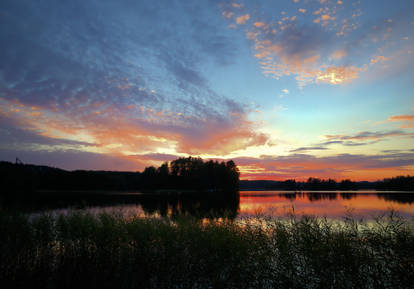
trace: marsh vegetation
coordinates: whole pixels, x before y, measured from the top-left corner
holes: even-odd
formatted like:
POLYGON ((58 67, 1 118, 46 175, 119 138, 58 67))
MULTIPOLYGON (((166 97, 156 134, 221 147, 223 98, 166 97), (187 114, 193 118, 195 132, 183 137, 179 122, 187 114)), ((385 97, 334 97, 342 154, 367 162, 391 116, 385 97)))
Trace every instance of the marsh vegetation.
POLYGON ((348 218, 340 222, 308 216, 297 217, 293 215, 286 219, 275 219, 258 216, 237 221, 225 218, 209 219, 198 219, 187 216, 150 218, 143 218, 116 213, 91 214, 85 211, 73 211, 59 215, 44 214, 36 215, 25 215, 1 211, 0 216, 0 284, 2 288, 412 288, 414 284, 414 221, 403 219, 392 212, 369 223, 348 218))

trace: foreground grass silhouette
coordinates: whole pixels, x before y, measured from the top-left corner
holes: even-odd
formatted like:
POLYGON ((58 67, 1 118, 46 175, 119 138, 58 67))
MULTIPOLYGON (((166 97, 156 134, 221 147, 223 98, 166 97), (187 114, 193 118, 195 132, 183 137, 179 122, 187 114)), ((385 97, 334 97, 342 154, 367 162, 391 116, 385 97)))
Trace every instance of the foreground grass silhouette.
POLYGON ((74 211, 66 215, 54 216, 49 215, 29 216, 4 212, 0 213, 0 288, 254 288, 414 288, 414 222, 401 219, 394 212, 369 224, 348 218, 343 222, 335 222, 308 216, 279 220, 260 218, 232 221, 221 220, 217 222, 184 217, 179 219, 126 217, 116 213, 94 215, 80 211, 74 211))

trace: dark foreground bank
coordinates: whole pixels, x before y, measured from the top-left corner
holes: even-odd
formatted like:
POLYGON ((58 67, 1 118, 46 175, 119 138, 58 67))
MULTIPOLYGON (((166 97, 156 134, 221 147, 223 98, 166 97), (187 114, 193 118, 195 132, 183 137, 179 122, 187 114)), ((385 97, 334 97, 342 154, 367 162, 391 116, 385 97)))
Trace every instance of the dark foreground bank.
POLYGON ((394 213, 372 224, 361 223, 350 219, 341 224, 311 217, 292 218, 288 220, 249 219, 244 222, 198 220, 188 217, 176 219, 160 218, 126 218, 116 214, 91 215, 83 212, 74 212, 64 216, 53 217, 48 215, 32 217, 2 211, 0 215, 0 288, 7 288, 414 288, 414 222, 398 218, 394 213))

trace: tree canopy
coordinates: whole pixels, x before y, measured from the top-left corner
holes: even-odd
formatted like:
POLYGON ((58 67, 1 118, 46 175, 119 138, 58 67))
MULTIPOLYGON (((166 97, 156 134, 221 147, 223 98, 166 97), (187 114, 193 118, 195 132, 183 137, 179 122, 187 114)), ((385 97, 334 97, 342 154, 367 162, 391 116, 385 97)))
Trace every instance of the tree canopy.
POLYGON ((152 167, 148 167, 144 170, 143 175, 144 187, 148 189, 180 189, 207 190, 213 192, 224 190, 238 190, 239 186, 239 171, 236 165, 232 160, 225 162, 221 162, 210 160, 205 162, 200 158, 190 157, 184 158, 179 158, 169 163, 165 162, 158 168, 152 167))

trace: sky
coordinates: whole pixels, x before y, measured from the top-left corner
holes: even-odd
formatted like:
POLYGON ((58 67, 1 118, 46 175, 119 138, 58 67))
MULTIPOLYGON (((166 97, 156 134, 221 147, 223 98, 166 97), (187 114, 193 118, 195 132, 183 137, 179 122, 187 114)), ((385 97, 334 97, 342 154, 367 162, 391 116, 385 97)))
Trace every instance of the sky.
POLYGON ((414 0, 333 0, 223 1, 218 0, 192 1, 75 0, 67 1, 45 0, 1 0, 0 8, 0 160, 13 161, 18 157, 23 163, 47 165, 71 170, 78 169, 140 171, 149 166, 187 156, 198 156, 204 159, 234 160, 240 169, 242 179, 302 180, 311 177, 362 180, 374 180, 400 175, 414 175, 414 0))

